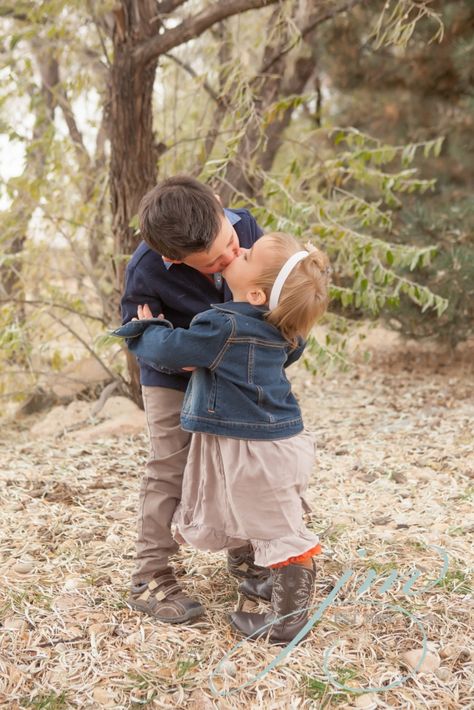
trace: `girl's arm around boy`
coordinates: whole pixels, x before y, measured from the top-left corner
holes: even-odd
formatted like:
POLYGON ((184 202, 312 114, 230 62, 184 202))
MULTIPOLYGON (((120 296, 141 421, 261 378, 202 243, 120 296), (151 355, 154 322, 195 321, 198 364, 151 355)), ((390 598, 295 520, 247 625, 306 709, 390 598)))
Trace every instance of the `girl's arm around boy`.
POLYGON ((169 321, 157 318, 131 321, 113 332, 112 334, 126 339, 129 350, 144 361, 170 368, 202 367, 211 368, 220 354, 232 332, 232 322, 225 314, 218 311, 209 310, 195 316, 189 329, 178 328, 174 329, 169 321))

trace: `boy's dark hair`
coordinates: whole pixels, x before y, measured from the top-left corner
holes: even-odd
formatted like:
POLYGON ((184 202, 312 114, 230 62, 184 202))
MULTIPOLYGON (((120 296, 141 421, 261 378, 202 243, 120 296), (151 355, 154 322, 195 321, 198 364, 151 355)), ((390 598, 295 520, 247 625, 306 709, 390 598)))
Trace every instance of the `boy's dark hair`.
POLYGON ((224 214, 223 208, 210 187, 187 175, 176 175, 165 180, 145 194, 140 203, 138 213, 141 236, 151 249, 170 259, 181 260, 191 253, 209 250, 221 227, 221 218, 224 214))

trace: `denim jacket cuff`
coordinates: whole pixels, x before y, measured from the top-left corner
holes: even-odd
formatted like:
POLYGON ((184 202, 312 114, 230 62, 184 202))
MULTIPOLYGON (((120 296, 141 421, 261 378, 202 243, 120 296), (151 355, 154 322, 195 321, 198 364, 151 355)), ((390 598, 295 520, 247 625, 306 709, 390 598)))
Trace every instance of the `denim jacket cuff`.
POLYGON ((149 318, 151 319, 137 320, 132 320, 111 332, 111 335, 123 338, 133 338, 140 337, 149 326, 160 326, 173 329, 173 326, 171 322, 165 319, 155 318, 149 318))

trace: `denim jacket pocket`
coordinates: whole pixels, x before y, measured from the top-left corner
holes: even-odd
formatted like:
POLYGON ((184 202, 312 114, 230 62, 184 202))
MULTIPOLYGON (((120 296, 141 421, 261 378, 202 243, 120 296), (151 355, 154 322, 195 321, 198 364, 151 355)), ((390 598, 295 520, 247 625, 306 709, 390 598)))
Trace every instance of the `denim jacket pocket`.
POLYGON ((208 401, 208 412, 214 413, 216 409, 217 399, 217 383, 216 376, 212 371, 211 376, 211 384, 208 401))

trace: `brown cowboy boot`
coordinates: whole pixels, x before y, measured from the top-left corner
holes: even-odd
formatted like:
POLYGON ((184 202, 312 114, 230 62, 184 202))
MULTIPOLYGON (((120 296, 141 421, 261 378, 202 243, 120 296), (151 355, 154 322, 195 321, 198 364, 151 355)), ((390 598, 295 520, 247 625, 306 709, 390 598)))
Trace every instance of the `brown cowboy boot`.
POLYGON ((307 622, 309 617, 308 607, 311 608, 315 577, 314 563, 312 570, 295 563, 272 570, 273 588, 271 600, 272 610, 266 614, 251 613, 242 611, 234 612, 230 615, 231 624, 240 634, 255 639, 264 636, 272 643, 284 645, 290 642, 301 630, 307 622), (293 614, 285 619, 280 619, 289 614, 293 614))
POLYGON ((242 547, 229 550, 227 554, 227 564, 228 570, 233 576, 246 579, 265 578, 270 576, 270 569, 256 565, 254 559, 254 553, 251 543, 242 547))
POLYGON ((173 570, 168 567, 157 575, 149 582, 133 585, 127 603, 131 608, 148 614, 161 621, 173 624, 184 623, 204 614, 204 607, 197 601, 187 596, 176 579, 173 570))
POLYGON ((266 574, 268 575, 254 578, 245 579, 238 587, 238 591, 243 594, 249 599, 257 601, 260 599, 267 601, 271 601, 273 583, 272 574, 266 574))

